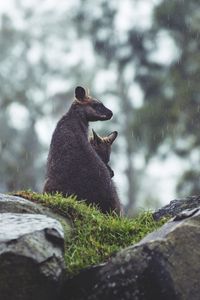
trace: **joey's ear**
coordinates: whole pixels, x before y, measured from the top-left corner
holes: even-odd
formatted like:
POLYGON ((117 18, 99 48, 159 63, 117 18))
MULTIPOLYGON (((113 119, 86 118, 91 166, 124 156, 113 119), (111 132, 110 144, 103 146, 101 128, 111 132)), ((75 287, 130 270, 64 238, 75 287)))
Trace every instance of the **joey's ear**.
POLYGON ((115 131, 113 132, 107 136, 107 138, 110 144, 112 144, 116 138, 118 134, 118 133, 119 132, 115 131))
POLYGON ((101 141, 101 137, 97 134, 96 133, 92 128, 93 138, 94 140, 98 145, 101 141))
POLYGON ((86 92, 84 88, 80 86, 77 86, 75 89, 75 96, 78 100, 83 101, 86 96, 86 92))

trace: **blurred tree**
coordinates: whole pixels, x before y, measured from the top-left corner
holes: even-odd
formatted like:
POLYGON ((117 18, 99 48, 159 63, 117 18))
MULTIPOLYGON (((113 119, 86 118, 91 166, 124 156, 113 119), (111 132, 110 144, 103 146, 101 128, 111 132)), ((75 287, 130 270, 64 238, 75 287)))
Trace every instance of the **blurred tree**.
MULTIPOLYGON (((164 35, 166 39, 172 39, 176 48, 176 54, 169 63, 161 62, 160 64, 154 63, 155 57, 147 56, 148 64, 144 63, 137 75, 136 79, 140 84, 144 92, 144 104, 142 108, 138 109, 133 128, 138 138, 144 142, 146 155, 147 160, 157 154, 163 157, 168 156, 172 151, 185 162, 188 161, 188 168, 186 172, 182 177, 177 187, 178 193, 200 193, 199 177, 200 173, 200 89, 199 81, 200 75, 200 17, 199 13, 200 5, 198 1, 165 0, 155 7, 153 24, 150 33, 153 42, 158 45, 160 36, 164 35)), ((162 49, 166 51, 170 51, 170 49, 162 49)))
MULTIPOLYGON (((191 168, 181 178, 177 188, 178 193, 183 189, 191 193, 198 193, 197 184, 200 172, 198 167, 200 163, 200 137, 199 124, 200 102, 199 98, 200 90, 199 83, 200 69, 199 64, 200 56, 199 52, 200 44, 200 20, 198 12, 200 4, 194 0, 189 2, 178 0, 171 2, 170 0, 162 1, 155 7, 153 23, 150 30, 145 30, 139 25, 128 27, 123 33, 118 30, 117 18, 119 11, 119 7, 115 1, 98 0, 98 9, 92 14, 88 13, 93 4, 90 0, 81 0, 81 9, 74 13, 74 20, 79 32, 79 36, 89 36, 94 49, 99 56, 100 66, 104 62, 105 69, 115 71, 115 79, 112 85, 106 86, 105 91, 116 96, 120 109, 118 124, 125 139, 125 155, 128 160, 126 170, 128 181, 128 204, 126 208, 130 209, 135 204, 137 177, 135 173, 134 163, 138 153, 144 153, 147 164, 152 156, 159 155, 162 159, 173 153, 185 161, 187 160, 191 168), (159 47, 163 47, 162 39, 171 41, 171 45, 177 51, 170 61, 158 60, 159 47), (140 108, 135 107, 132 92, 134 88, 134 79, 140 86, 144 95, 144 105, 140 108), (184 187, 184 183, 188 188, 184 187)), ((135 1, 132 1, 132 10, 134 5, 135 1)), ((161 49, 166 52, 169 49, 161 49)))
MULTIPOLYGON (((158 155, 165 157, 173 152, 188 162, 192 162, 193 175, 182 179, 178 187, 180 192, 185 182, 190 182, 190 191, 194 187, 192 183, 194 174, 198 179, 199 148, 200 138, 198 117, 200 109, 198 80, 200 70, 199 63, 199 17, 198 12, 199 4, 193 0, 188 2, 178 0, 172 1, 162 1, 155 7, 153 25, 149 31, 139 22, 134 22, 135 5, 139 2, 127 0, 123 2, 98 0, 94 3, 90 0, 79 0, 71 4, 67 1, 48 8, 48 2, 41 5, 38 0, 29 5, 23 0, 15 0, 15 17, 11 12, 0 14, 0 126, 0 147, 1 153, 0 164, 1 186, 5 189, 15 189, 27 186, 38 190, 42 180, 38 171, 44 163, 42 159, 44 151, 38 136, 37 124, 47 116, 56 116, 66 109, 66 99, 72 99, 74 85, 81 83, 91 87, 96 94, 116 102, 116 115, 113 126, 122 134, 118 135, 121 140, 120 155, 124 155, 124 170, 127 175, 127 210, 131 210, 136 203, 138 188, 137 183, 141 178, 142 167, 138 167, 138 157, 144 154, 147 164, 152 156, 158 155), (175 42, 177 55, 169 62, 158 60, 156 49, 162 46, 161 35, 175 42), (133 21, 129 18, 129 23, 121 13, 127 4, 133 21), (143 103, 137 99, 137 90, 144 95, 143 103), (27 182, 22 175, 24 169, 30 170, 26 174, 27 182)), ((106 122, 106 128, 112 122, 106 122)), ((188 174, 192 174, 188 168, 188 174)))
POLYGON ((25 1, 14 1, 14 8, 6 13, 0 13, 0 122, 1 126, 0 137, 0 149, 1 153, 0 162, 0 186, 2 190, 14 190, 22 188, 31 188, 38 191, 41 187, 45 169, 43 155, 45 150, 36 131, 37 122, 42 120, 46 114, 53 115, 59 111, 59 107, 66 105, 66 98, 61 101, 57 101, 52 97, 61 90, 55 85, 61 82, 65 86, 65 90, 71 83, 63 79, 68 76, 70 71, 67 67, 66 57, 70 48, 68 44, 63 43, 67 36, 65 29, 64 31, 63 21, 66 25, 66 19, 60 17, 59 11, 55 12, 55 9, 44 9, 38 10, 38 4, 27 6, 25 1), (53 84, 55 88, 51 88, 53 84))
POLYGON ((4 13, 0 11, 0 121, 1 128, 0 135, 0 149, 1 153, 0 162, 0 187, 2 191, 25 188, 31 188, 35 190, 41 190, 42 182, 44 178, 45 164, 44 155, 47 151, 38 135, 38 124, 46 119, 56 120, 65 111, 73 98, 74 86, 81 83, 90 86, 95 74, 94 61, 89 64, 85 64, 84 52, 89 53, 84 40, 78 40, 76 32, 71 24, 71 14, 73 10, 67 0, 59 5, 55 2, 45 2, 41 4, 39 0, 28 3, 24 0, 14 0, 12 9, 4 13))
MULTIPOLYGON (((113 81, 106 85, 103 92, 107 95, 114 96, 120 111, 117 116, 117 123, 118 129, 123 140, 124 164, 124 170, 127 176, 127 200, 126 211, 131 211, 135 206, 137 191, 137 175, 135 171, 135 156, 137 140, 133 131, 132 125, 135 109, 135 100, 132 92, 134 88, 134 80, 137 70, 140 66, 140 61, 144 61, 148 51, 143 44, 145 33, 140 27, 133 29, 131 25, 125 30, 119 31, 118 28, 120 25, 118 19, 121 7, 116 1, 112 1, 98 0, 98 8, 91 14, 88 12, 92 10, 93 4, 92 0, 81 0, 80 9, 74 12, 74 24, 77 28, 80 37, 88 38, 91 42, 93 48, 97 55, 99 70, 104 69, 105 72, 111 71, 111 73, 115 75, 113 81)), ((136 1, 129 2, 134 12, 134 4, 136 1)), ((102 85, 99 81, 97 85, 102 85)), ((122 156, 122 148, 121 153, 122 156)))

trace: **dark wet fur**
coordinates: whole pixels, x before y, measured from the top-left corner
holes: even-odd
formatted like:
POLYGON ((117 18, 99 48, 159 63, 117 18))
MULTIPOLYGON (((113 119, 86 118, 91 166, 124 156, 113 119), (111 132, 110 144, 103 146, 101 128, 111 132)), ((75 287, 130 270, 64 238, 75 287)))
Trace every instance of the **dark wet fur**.
POLYGON ((111 151, 111 147, 118 134, 116 131, 113 132, 107 136, 102 137, 96 134, 96 133, 93 129, 93 135, 91 136, 89 140, 92 146, 96 152, 105 164, 110 174, 111 178, 114 177, 114 172, 110 166, 109 164, 111 151))
POLYGON ((80 93, 76 93, 76 98, 79 99, 73 102, 69 110, 60 120, 57 125, 53 134, 50 146, 47 164, 47 173, 45 185, 43 191, 49 193, 54 193, 59 192, 65 195, 76 195, 79 200, 86 200, 87 203, 96 203, 103 213, 108 213, 115 210, 117 214, 120 214, 121 209, 119 200, 108 169, 104 163, 100 158, 91 145, 88 140, 88 125, 89 121, 107 120, 112 117, 112 112, 105 107, 102 103, 87 96, 79 97, 80 93))

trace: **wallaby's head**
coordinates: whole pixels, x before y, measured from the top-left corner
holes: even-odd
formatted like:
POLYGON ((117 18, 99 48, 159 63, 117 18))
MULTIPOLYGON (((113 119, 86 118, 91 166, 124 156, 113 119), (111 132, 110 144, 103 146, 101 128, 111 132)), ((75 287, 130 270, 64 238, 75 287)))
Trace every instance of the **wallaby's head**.
POLYGON ((77 110, 79 114, 83 116, 88 122, 91 121, 95 121, 102 120, 100 121, 106 120, 110 120, 113 115, 112 111, 107 108, 99 101, 89 96, 85 89, 82 87, 78 86, 75 90, 75 100, 73 103, 73 108, 77 110))
POLYGON ((109 170, 111 177, 115 176, 113 171, 108 165, 109 159, 110 161, 111 147, 118 134, 117 131, 112 132, 112 133, 107 136, 103 137, 99 136, 93 129, 93 135, 94 136, 90 137, 90 142, 92 146, 96 152, 102 160, 107 166, 109 170))

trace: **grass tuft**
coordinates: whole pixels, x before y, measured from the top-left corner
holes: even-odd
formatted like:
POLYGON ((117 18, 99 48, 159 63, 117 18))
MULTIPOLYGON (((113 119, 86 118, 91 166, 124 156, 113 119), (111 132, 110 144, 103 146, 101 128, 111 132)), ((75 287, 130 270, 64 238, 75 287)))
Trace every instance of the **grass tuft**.
POLYGON ((50 208, 60 215, 70 218, 73 224, 72 235, 66 234, 65 245, 65 259, 67 271, 72 275, 77 273, 80 270, 86 267, 106 261, 109 257, 124 248, 140 241, 147 234, 157 229, 167 221, 167 219, 163 219, 159 222, 154 220, 150 211, 140 213, 137 217, 133 218, 119 217, 115 214, 111 215, 102 214, 98 209, 93 206, 88 206, 84 202, 77 201, 75 197, 71 196, 64 199, 59 193, 53 196, 46 194, 39 194, 29 191, 21 191, 14 194, 17 195, 50 208))

